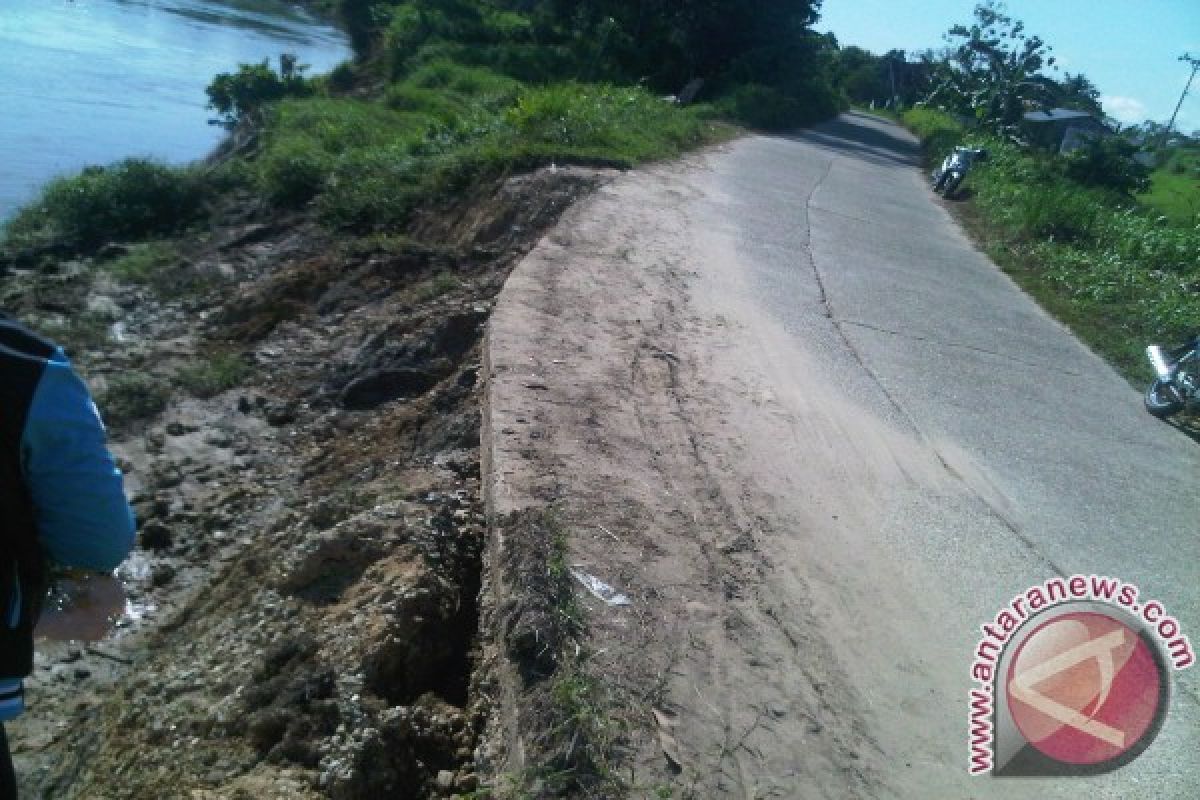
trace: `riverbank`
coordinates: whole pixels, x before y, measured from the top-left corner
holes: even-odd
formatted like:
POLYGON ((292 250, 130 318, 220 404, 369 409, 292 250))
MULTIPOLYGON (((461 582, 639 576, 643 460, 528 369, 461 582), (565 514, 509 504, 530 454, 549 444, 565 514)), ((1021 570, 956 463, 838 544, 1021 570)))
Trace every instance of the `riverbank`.
POLYGON ((224 132, 208 123, 205 88, 214 74, 235 69, 239 63, 277 59, 282 52, 294 53, 311 74, 326 73, 353 55, 346 38, 329 20, 281 0, 255 0, 233 3, 192 0, 156 0, 135 4, 101 0, 51 4, 34 0, 10 0, 4 7, 4 24, 0 30, 0 93, 8 112, 0 120, 0 151, 7 155, 5 180, 0 185, 0 222, 10 217, 20 205, 34 200, 44 182, 91 165, 104 165, 125 157, 157 158, 176 165, 202 158, 220 142, 224 132))
POLYGON ((29 686, 31 712, 12 729, 22 786, 32 798, 443 797, 526 791, 526 775, 499 774, 480 738, 499 707, 488 648, 499 621, 479 618, 488 599, 486 558, 479 441, 483 328, 510 268, 575 199, 608 180, 612 169, 671 157, 737 132, 718 118, 723 110, 788 125, 826 109, 821 95, 810 105, 767 86, 723 86, 715 104, 683 106, 643 87, 577 79, 599 65, 610 76, 633 68, 603 64, 567 22, 553 23, 557 42, 533 45, 517 14, 478 21, 465 13, 413 44, 396 25, 373 31, 369 56, 317 79, 288 75, 286 67, 240 70, 221 83, 222 113, 236 135, 214 160, 183 169, 137 158, 56 181, 9 225, 0 257, 0 301, 25 321, 62 342, 94 389, 128 479, 140 522, 138 557, 121 574, 144 618, 91 647, 46 646, 29 686))
POLYGON ((140 520, 138 559, 122 574, 146 618, 94 646, 46 645, 29 686, 30 712, 10 728, 23 789, 28 797, 308 797, 447 796, 475 789, 474 746, 490 710, 476 665, 476 607, 485 530, 479 482, 480 337, 492 302, 510 268, 565 207, 606 177, 594 170, 546 169, 531 174, 474 186, 467 201, 424 209, 402 236, 332 238, 303 214, 282 218, 249 205, 230 204, 212 228, 174 242, 180 257, 150 285, 122 280, 112 269, 131 257, 121 246, 47 270, 17 270, 4 279, 4 303, 27 320, 62 314, 93 319, 105 308, 121 335, 71 343, 103 403, 124 402, 111 432, 140 520))

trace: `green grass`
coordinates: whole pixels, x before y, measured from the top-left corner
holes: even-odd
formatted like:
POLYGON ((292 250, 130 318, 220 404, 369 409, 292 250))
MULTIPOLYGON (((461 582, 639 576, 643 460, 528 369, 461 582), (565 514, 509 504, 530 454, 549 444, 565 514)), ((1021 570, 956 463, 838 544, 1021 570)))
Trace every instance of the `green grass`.
MULTIPOLYGON (((973 197, 960 216, 986 251, 1034 297, 1137 385, 1149 378, 1142 351, 1150 342, 1177 343, 1195 329, 1200 318, 1200 229, 1172 225, 1141 209, 1130 199, 1075 184, 1063 176, 1053 157, 1023 151, 1010 143, 994 139, 985 141, 993 157, 969 175, 966 184, 973 197)), ((941 158, 946 148, 967 136, 950 118, 927 110, 906 112, 903 119, 924 140, 930 161, 941 158)))
POLYGON ((673 156, 721 134, 701 109, 680 109, 639 88, 573 83, 530 86, 488 69, 435 58, 388 86, 378 103, 323 97, 284 100, 271 113, 256 171, 260 191, 281 207, 298 207, 313 202, 321 219, 332 228, 378 230, 399 227, 419 203, 460 190, 474 181, 550 163, 604 164, 623 167, 673 156))
POLYGON ((1194 227, 1200 224, 1200 150, 1180 150, 1173 153, 1169 161, 1151 174, 1151 189, 1138 197, 1139 202, 1159 213, 1173 224, 1185 227, 1194 227))
POLYGON ((231 353, 219 353, 199 362, 180 369, 175 374, 174 382, 193 395, 203 398, 212 397, 242 384, 252 371, 251 367, 241 356, 231 353))
POLYGON ((204 172, 195 168, 175 168, 150 160, 131 158, 106 167, 89 167, 76 175, 57 178, 46 185, 39 199, 19 210, 4 228, 4 244, 11 248, 36 248, 54 244, 77 250, 88 250, 107 242, 135 241, 180 230, 198 217, 212 191, 204 172))
POLYGON ((113 276, 125 282, 147 285, 153 283, 163 269, 177 260, 179 255, 175 245, 169 241, 152 241, 131 246, 127 253, 107 263, 105 267, 113 276))

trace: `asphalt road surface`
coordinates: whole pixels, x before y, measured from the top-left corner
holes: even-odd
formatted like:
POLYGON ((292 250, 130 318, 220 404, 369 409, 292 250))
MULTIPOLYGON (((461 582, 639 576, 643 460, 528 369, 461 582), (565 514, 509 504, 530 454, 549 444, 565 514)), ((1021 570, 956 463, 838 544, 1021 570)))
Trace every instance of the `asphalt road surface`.
MULTIPOLYGON (((927 183, 912 136, 865 114, 850 114, 792 137, 748 137, 677 164, 621 177, 573 210, 514 274, 493 318, 490 430, 495 508, 501 512, 554 499, 579 526, 571 557, 634 598, 630 610, 593 608, 599 667, 633 685, 662 674, 661 737, 643 748, 642 774, 669 749, 681 775, 670 779, 699 797, 1200 797, 1200 667, 1172 673, 1169 715, 1150 749, 1120 770, 1090 777, 1004 779, 967 776, 970 669, 982 631, 1017 594, 1060 575, 1108 575, 1139 587, 1139 605, 1155 599, 1200 645, 1200 445, 1142 411, 1140 394, 1042 310, 969 242, 927 183)), ((1108 685, 1102 659, 1088 659, 1072 674, 1088 687, 1108 685)), ((1085 716, 1108 701, 1093 694, 1073 701, 1085 716)))
MULTIPOLYGON (((751 325, 782 326, 819 369, 879 417, 896 420, 912 431, 970 486, 977 502, 955 505, 927 496, 892 502, 881 530, 913 579, 928 583, 926 614, 939 621, 940 634, 958 644, 955 667, 967 675, 968 642, 1017 593, 1056 574, 1114 576, 1140 587, 1143 599, 1157 598, 1200 645, 1200 445, 1144 413, 1137 391, 1042 310, 968 242, 939 199, 929 191, 913 140, 897 127, 854 113, 796 137, 747 139, 713 162, 714 215, 739 242, 741 275, 716 294, 736 297, 752 311, 739 313, 751 325)), ((1170 715, 1156 742, 1141 758, 1110 776, 1085 779, 1118 797, 1200 797, 1200 668, 1176 673, 1170 715)), ((965 719, 965 687, 953 694, 965 719)), ((903 718, 891 721, 903 736, 903 718)), ((1065 794, 1083 790, 1066 782, 1065 794)))

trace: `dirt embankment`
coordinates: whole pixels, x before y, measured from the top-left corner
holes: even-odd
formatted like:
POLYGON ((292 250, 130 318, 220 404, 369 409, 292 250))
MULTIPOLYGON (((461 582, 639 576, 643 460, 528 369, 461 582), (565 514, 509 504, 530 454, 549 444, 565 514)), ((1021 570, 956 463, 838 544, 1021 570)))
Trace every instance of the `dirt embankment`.
POLYGON ((164 411, 115 425, 110 439, 124 467, 140 525, 138 553, 122 570, 132 612, 112 635, 94 645, 44 642, 28 689, 30 712, 9 728, 25 798, 415 798, 465 795, 477 789, 476 747, 491 708, 476 637, 485 523, 479 487, 480 342, 492 303, 514 263, 573 200, 607 178, 591 170, 548 169, 477 189, 468 203, 426 211, 404 235, 335 239, 303 217, 279 219, 245 201, 231 204, 212 231, 182 243, 182 257, 146 286, 116 282, 103 266, 125 248, 91 259, 9 270, 0 283, 3 307, 39 328, 62 331, 99 398, 118 397, 136 409, 140 395, 130 396, 130 376, 173 389, 164 411), (185 391, 180 378, 228 363, 231 355, 249 369, 240 386, 217 393, 185 391))

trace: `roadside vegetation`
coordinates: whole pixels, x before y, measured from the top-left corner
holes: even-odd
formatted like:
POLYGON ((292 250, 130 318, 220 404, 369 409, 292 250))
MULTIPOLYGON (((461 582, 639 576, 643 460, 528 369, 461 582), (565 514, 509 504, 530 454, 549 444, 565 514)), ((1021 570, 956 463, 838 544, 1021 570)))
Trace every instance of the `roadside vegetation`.
MULTIPOLYGON (((278 210, 311 209, 328 228, 366 233, 400 229, 417 206, 504 174, 550 164, 629 166, 674 155, 730 134, 722 119, 767 129, 789 128, 833 115, 845 104, 822 63, 822 39, 809 30, 816 18, 815 3, 778 0, 749 7, 727 0, 689 8, 615 0, 583 6, 551 0, 537 2, 434 0, 335 0, 321 6, 341 19, 359 56, 326 76, 308 77, 304 66, 285 54, 278 63, 242 64, 237 71, 216 76, 207 91, 216 121, 254 144, 227 153, 219 163, 180 169, 140 158, 58 179, 4 227, 3 250, 29 255, 88 253, 108 242, 132 243, 164 240, 201 225, 229 191, 250 191, 278 210)), ((145 283, 163 249, 145 249, 117 269, 145 283)))
POLYGON ((1174 224, 1184 226, 1200 224, 1200 142, 1186 147, 1180 147, 1170 152, 1162 165, 1151 174, 1149 189, 1138 198, 1141 203, 1157 211, 1174 224))
POLYGON ((1051 60, 1041 39, 1020 35, 1023 26, 987 5, 976 8, 977 26, 951 29, 961 44, 954 57, 959 69, 946 72, 926 104, 903 112, 902 121, 921 138, 929 166, 939 163, 955 144, 969 143, 987 148, 991 157, 967 175, 961 217, 988 253, 1028 291, 1136 384, 1142 384, 1149 376, 1142 349, 1151 342, 1176 345, 1195 332, 1200 315, 1200 225, 1188 210, 1197 197, 1196 187, 1179 186, 1173 196, 1160 177, 1187 172, 1173 161, 1153 176, 1132 157, 1139 147, 1123 137, 1090 137, 1066 156, 1029 146, 1020 139, 1018 125, 1022 109, 1029 108, 1049 79, 1041 79, 1039 70, 1051 60), (998 72, 987 65, 999 62, 1011 68, 998 72))

